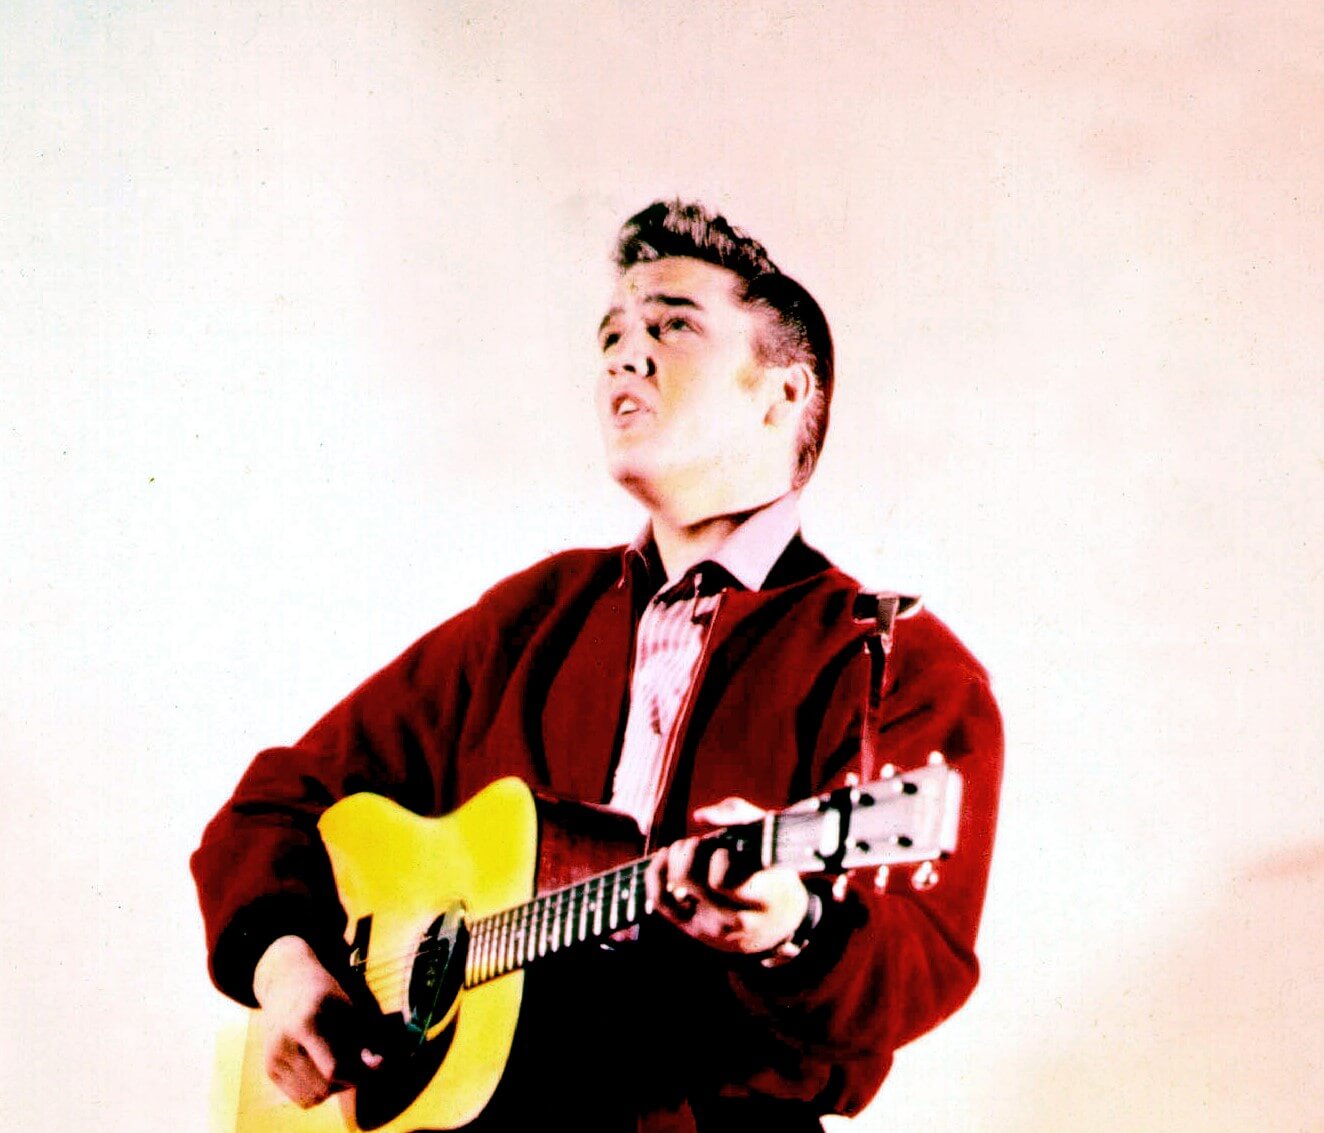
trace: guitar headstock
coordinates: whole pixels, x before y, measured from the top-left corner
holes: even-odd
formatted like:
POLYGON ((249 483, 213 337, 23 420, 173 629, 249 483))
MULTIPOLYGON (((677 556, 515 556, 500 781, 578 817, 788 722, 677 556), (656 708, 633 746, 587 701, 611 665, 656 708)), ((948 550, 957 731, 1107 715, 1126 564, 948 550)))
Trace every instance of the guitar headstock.
POLYGON ((839 873, 860 868, 920 863, 947 856, 956 848, 963 778, 957 770, 946 763, 941 754, 934 751, 925 767, 900 772, 888 765, 880 779, 865 784, 853 784, 797 804, 779 813, 775 819, 772 837, 772 860, 805 873, 839 873))

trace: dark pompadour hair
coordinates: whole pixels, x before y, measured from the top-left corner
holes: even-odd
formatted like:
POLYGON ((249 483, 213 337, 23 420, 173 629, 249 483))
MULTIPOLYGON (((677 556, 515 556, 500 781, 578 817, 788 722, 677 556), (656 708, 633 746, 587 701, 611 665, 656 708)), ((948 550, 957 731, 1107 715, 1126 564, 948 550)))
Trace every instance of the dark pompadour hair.
POLYGON ((802 362, 810 369, 814 383, 799 439, 794 486, 799 487, 807 481, 817 463, 827 431, 834 378, 834 355, 829 323, 817 302, 803 286, 779 270, 762 244, 701 204, 677 201, 657 201, 626 221, 618 236, 614 259, 621 273, 636 265, 671 257, 695 258, 729 270, 741 280, 736 293, 741 302, 767 313, 754 346, 757 358, 765 365, 784 366, 802 362))

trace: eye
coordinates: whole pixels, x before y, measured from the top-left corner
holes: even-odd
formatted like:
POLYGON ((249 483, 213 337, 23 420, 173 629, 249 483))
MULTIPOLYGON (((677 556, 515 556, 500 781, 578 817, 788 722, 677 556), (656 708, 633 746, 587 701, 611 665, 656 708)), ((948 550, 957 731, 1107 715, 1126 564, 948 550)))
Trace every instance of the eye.
POLYGON ((661 321, 654 329, 654 337, 658 337, 662 334, 669 334, 693 330, 693 324, 686 318, 682 316, 672 316, 661 321))
POLYGON ((607 331, 600 336, 600 350, 605 352, 618 343, 620 339, 620 334, 615 331, 607 331))

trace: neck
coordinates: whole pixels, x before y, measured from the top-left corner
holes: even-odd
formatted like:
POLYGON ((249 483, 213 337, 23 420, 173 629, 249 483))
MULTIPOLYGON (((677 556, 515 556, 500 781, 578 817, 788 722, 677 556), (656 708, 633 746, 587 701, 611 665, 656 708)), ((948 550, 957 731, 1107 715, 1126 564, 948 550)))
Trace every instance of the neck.
POLYGON ((688 519, 660 508, 650 509, 652 534, 668 580, 676 578, 697 563, 709 558, 722 543, 753 514, 779 497, 774 497, 748 509, 697 519, 688 519))

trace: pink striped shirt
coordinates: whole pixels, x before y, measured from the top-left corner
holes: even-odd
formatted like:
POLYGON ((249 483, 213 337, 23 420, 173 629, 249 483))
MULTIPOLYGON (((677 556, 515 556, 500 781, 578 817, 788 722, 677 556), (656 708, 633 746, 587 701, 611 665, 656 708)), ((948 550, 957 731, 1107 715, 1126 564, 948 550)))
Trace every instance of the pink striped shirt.
MULTIPOLYGON (((776 562, 799 529, 798 494, 789 493, 757 511, 728 536, 710 556, 674 579, 668 579, 647 605, 637 627, 627 723, 609 805, 633 816, 641 831, 649 831, 659 800, 669 741, 693 685, 719 599, 716 589, 734 583, 748 590, 761 589, 776 562)), ((641 554, 652 534, 648 528, 631 547, 631 554, 641 554)))

